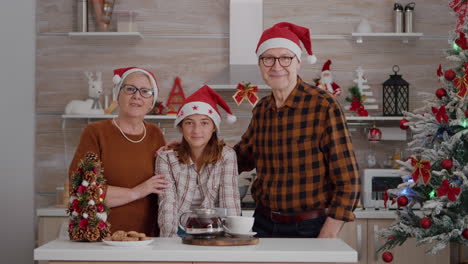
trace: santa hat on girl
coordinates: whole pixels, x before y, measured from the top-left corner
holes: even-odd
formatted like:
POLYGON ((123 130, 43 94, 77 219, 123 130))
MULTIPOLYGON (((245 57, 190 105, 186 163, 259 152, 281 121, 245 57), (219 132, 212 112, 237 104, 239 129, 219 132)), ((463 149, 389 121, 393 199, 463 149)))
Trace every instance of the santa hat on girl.
POLYGON ((314 64, 318 60, 312 52, 312 47, 309 29, 304 27, 299 26, 291 23, 286 22, 282 22, 276 24, 272 27, 264 31, 258 43, 256 53, 258 58, 262 54, 267 50, 273 48, 286 48, 290 50, 295 54, 299 61, 301 60, 301 49, 300 42, 302 42, 304 47, 308 54, 307 60, 310 64, 314 64))
POLYGON ((155 75, 151 72, 142 68, 136 67, 126 67, 128 68, 123 68, 115 69, 114 71, 113 82, 114 86, 113 91, 113 100, 117 102, 118 95, 123 82, 131 73, 140 72, 146 75, 149 79, 151 84, 154 91, 153 100, 153 106, 154 106, 157 100, 158 94, 158 88, 156 79, 155 75))
POLYGON ((231 109, 223 98, 217 93, 213 89, 206 85, 205 85, 199 89, 187 98, 182 106, 179 110, 174 124, 175 128, 184 118, 194 114, 199 114, 206 115, 212 119, 218 131, 221 120, 221 115, 218 109, 217 105, 224 109, 228 114, 227 118, 227 122, 231 124, 235 122, 237 118, 233 115, 231 109))

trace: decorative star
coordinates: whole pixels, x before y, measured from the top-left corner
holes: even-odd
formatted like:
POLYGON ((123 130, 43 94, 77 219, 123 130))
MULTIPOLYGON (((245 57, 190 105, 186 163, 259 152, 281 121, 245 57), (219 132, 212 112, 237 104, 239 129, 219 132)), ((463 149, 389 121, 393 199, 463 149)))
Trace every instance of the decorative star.
POLYGON ((184 111, 180 111, 179 116, 184 116, 184 111))
POLYGON ((213 112, 210 108, 208 111, 209 114, 212 114, 213 112))
POLYGON ((193 106, 192 109, 194 110, 198 110, 198 106, 193 106))

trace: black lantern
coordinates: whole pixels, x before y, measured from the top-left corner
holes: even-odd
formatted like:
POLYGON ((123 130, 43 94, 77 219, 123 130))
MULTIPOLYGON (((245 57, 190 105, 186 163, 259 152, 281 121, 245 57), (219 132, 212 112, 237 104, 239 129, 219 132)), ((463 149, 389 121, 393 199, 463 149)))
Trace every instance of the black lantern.
POLYGON ((383 116, 403 116, 403 111, 409 111, 409 83, 402 78, 401 75, 397 74, 399 70, 399 66, 395 65, 393 67, 394 74, 390 75, 390 79, 389 79, 383 83, 383 116))

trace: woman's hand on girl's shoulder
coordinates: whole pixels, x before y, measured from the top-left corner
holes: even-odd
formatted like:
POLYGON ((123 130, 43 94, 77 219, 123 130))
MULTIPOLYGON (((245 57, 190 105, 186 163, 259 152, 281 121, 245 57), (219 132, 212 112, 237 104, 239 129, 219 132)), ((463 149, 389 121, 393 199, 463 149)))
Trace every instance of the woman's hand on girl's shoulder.
POLYGON ((165 145, 159 148, 156 153, 155 156, 157 156, 159 152, 166 151, 172 149, 176 146, 180 144, 181 142, 178 140, 172 140, 174 141, 170 141, 165 145))

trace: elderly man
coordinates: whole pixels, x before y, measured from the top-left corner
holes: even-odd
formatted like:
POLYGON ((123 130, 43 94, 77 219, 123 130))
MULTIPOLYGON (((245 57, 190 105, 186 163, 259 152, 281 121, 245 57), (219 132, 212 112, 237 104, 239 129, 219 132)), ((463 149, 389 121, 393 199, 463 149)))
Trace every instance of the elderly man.
POLYGON ((298 75, 301 64, 301 51, 300 42, 302 42, 309 55, 308 60, 312 63, 316 61, 312 51, 309 29, 289 23, 281 22, 264 31, 259 41, 256 51, 260 70, 265 83, 271 87, 272 93, 260 101, 253 110, 252 120, 241 140, 234 148, 237 154, 239 171, 257 169, 257 177, 252 187, 252 194, 257 204, 253 231, 260 237, 308 237, 331 238, 336 237, 344 222, 355 220, 353 212, 359 198, 360 182, 357 165, 350 137, 342 110, 335 98, 327 91, 305 83, 298 75))

